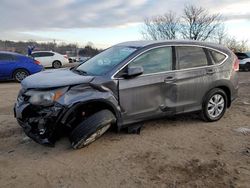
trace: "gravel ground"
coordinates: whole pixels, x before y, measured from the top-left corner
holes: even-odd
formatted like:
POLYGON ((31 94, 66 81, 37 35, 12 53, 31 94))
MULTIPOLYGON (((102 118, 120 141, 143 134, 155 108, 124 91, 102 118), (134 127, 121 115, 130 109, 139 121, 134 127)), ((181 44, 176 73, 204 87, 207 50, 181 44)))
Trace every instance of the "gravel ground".
POLYGON ((57 142, 55 148, 49 148, 36 144, 25 136, 13 116, 13 107, 20 85, 12 82, 0 82, 0 187, 106 187, 218 187, 249 187, 250 183, 250 133, 243 129, 237 128, 250 128, 250 72, 240 72, 240 84, 239 97, 219 122, 209 123, 204 123, 195 115, 184 115, 168 119, 146 122, 140 135, 109 132, 93 144, 81 150, 72 150, 68 138, 64 138, 57 142), (242 133, 235 131, 236 129, 246 131, 242 133))

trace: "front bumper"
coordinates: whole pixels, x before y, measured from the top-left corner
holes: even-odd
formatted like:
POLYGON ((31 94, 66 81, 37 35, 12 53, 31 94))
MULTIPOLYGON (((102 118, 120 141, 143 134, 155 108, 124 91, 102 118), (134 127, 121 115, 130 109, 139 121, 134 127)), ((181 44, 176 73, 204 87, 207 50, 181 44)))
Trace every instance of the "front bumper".
POLYGON ((57 104, 53 106, 49 107, 46 107, 34 106, 28 103, 18 103, 18 101, 15 105, 14 110, 14 114, 19 124, 23 129, 26 135, 32 139, 36 142, 43 145, 50 146, 54 146, 57 136, 58 127, 60 127, 59 119, 64 109, 62 105, 57 104))
POLYGON ((19 124, 23 129, 26 135, 36 142, 40 144, 53 147, 55 142, 48 138, 42 138, 38 133, 34 134, 36 133, 32 133, 32 126, 27 123, 22 122, 20 119, 17 119, 17 120, 19 124))

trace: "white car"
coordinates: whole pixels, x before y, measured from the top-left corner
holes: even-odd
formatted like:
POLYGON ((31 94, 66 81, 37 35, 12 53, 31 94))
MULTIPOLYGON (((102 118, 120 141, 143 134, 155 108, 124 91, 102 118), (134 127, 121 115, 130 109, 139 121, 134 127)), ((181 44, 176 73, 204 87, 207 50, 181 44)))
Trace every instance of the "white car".
POLYGON ((34 59, 38 61, 45 67, 61 68, 63 66, 69 63, 69 61, 67 55, 63 55, 56 52, 50 51, 33 51, 31 55, 34 59))
POLYGON ((242 53, 238 52, 236 53, 235 53, 239 60, 240 60, 239 65, 240 70, 249 71, 250 71, 250 52, 248 52, 242 53))

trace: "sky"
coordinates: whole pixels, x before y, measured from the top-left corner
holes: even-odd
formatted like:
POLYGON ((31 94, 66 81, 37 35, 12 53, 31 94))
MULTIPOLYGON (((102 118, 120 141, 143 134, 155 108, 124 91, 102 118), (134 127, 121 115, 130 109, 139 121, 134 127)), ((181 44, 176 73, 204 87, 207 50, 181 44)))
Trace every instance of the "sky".
POLYGON ((99 0, 0 0, 0 40, 12 40, 19 41, 35 40, 39 42, 56 40, 56 42, 76 43, 80 46, 86 45, 89 41, 99 48, 105 48, 120 42, 132 40, 139 40, 143 39, 140 32, 142 27, 144 18, 163 14, 171 10, 180 15, 185 4, 191 4, 208 9, 210 13, 221 13, 225 19, 225 24, 228 34, 235 37, 239 40, 246 40, 250 41, 250 0, 208 0, 206 1, 186 0, 99 0))

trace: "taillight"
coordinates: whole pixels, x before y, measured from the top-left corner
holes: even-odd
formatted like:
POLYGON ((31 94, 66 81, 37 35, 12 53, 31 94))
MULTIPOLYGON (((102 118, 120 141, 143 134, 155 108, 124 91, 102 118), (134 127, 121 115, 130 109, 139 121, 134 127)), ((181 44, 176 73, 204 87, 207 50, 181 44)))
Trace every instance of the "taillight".
POLYGON ((235 59, 233 66, 234 71, 239 71, 239 60, 236 56, 235 59))
POLYGON ((36 60, 33 62, 38 65, 40 64, 40 62, 36 60))
POLYGON ((64 58, 68 59, 68 56, 66 55, 64 55, 64 58))

